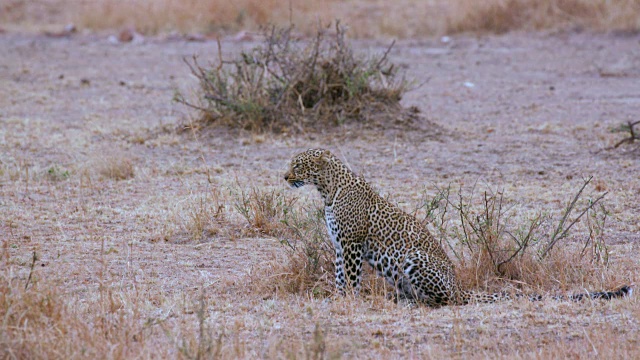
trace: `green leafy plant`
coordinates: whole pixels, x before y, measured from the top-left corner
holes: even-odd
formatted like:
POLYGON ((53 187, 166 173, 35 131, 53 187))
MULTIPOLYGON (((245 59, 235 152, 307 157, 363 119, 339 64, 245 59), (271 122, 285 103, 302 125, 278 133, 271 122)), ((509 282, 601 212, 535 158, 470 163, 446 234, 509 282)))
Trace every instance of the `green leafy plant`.
POLYGON ((67 179, 70 177, 70 173, 68 170, 64 170, 57 166, 58 165, 52 165, 47 171, 47 176, 50 180, 55 181, 62 181, 67 179))

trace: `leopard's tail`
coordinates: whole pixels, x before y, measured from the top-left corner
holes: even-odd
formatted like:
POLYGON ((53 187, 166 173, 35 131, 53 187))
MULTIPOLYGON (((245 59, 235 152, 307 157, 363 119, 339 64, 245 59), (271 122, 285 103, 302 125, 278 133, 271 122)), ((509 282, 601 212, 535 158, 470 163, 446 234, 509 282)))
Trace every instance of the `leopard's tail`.
POLYGON ((554 297, 554 299, 561 300, 565 300, 580 301, 584 299, 597 299, 610 300, 616 298, 631 297, 633 293, 633 288, 629 285, 625 285, 613 291, 586 292, 575 294, 567 296, 562 296, 554 297))
POLYGON ((462 305, 482 303, 493 303, 501 301, 505 301, 515 299, 511 294, 506 292, 494 293, 488 293, 472 291, 461 291, 458 303, 462 305))
MULTIPOLYGON (((493 293, 486 293, 470 291, 461 291, 459 303, 463 304, 478 303, 492 303, 496 302, 523 298, 527 298, 531 301, 540 301, 544 299, 544 296, 536 294, 512 294, 507 292, 493 293)), ((575 294, 567 296, 552 296, 551 299, 560 300, 581 301, 585 299, 596 299, 609 300, 617 298, 631 297, 633 293, 633 288, 629 285, 625 285, 612 291, 587 292, 575 294)))

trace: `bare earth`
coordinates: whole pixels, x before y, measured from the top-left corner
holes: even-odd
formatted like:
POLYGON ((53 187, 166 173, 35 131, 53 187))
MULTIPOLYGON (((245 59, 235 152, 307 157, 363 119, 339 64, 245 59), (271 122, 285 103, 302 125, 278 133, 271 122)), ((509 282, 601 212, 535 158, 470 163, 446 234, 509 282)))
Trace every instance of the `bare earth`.
MULTIPOLYGON (((269 263, 286 260, 278 239, 208 234, 201 240, 193 240, 188 229, 192 208, 215 187, 229 200, 234 185, 285 188, 282 177, 290 156, 309 147, 329 148, 406 210, 414 207, 424 189, 429 193, 449 184, 504 190, 507 197, 526 210, 561 210, 588 176, 595 177, 588 194, 609 192, 604 201, 611 213, 606 226, 612 262, 625 272, 614 277, 622 282, 637 283, 640 245, 640 151, 633 145, 602 151, 623 138, 624 133, 610 131, 640 115, 640 36, 563 34, 515 34, 498 37, 454 37, 447 44, 437 40, 401 41, 393 50, 392 61, 407 67, 407 77, 422 85, 405 97, 403 105, 419 107, 427 121, 410 130, 346 127, 321 134, 254 135, 215 128, 197 133, 177 131, 195 113, 170 101, 176 88, 189 93, 198 86, 181 59, 196 53, 206 60, 216 56, 216 42, 194 43, 150 39, 141 44, 113 44, 98 36, 55 39, 32 35, 0 34, 0 238, 4 249, 2 275, 23 287, 29 275, 33 250, 38 254, 33 284, 54 289, 89 326, 95 322, 101 285, 116 293, 115 311, 144 337, 114 336, 109 344, 81 349, 80 343, 60 351, 61 357, 103 356, 109 358, 163 358, 180 356, 181 340, 196 338, 198 300, 204 290, 208 323, 215 334, 222 334, 220 355, 227 358, 305 357, 321 351, 329 358, 425 358, 566 357, 633 358, 640 347, 640 307, 637 298, 605 302, 516 302, 435 309, 400 306, 379 297, 316 299, 283 294, 265 297, 258 291, 245 288, 257 270, 268 273, 269 263), (132 164, 136 176, 122 181, 104 175, 110 164, 132 164)), ((386 42, 356 42, 355 47, 363 53, 383 52, 386 42)), ((223 41, 223 49, 228 56, 255 43, 223 41)), ((302 189, 299 195, 320 205, 314 189, 302 189)), ((584 284, 573 284, 569 290, 581 290, 584 284)), ((602 287, 619 286, 602 281, 602 287)))

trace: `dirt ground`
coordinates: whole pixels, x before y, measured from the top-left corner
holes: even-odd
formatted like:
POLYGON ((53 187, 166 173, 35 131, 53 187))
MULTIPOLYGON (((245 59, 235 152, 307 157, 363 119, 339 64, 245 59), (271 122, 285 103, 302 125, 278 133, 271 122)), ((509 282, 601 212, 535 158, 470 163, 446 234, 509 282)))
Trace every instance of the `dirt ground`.
MULTIPOLYGON (((190 207, 214 187, 227 194, 234 184, 284 189, 283 174, 290 156, 309 147, 329 148, 401 206, 411 210, 422 194, 450 184, 500 189, 523 210, 561 210, 589 175, 595 179, 586 191, 591 195, 608 192, 604 202, 610 213, 606 227, 612 263, 624 264, 616 278, 636 283, 640 240, 640 151, 637 144, 604 151, 626 135, 612 130, 640 115, 640 35, 601 35, 562 32, 480 37, 455 36, 444 42, 439 39, 402 41, 395 46, 390 60, 406 68, 408 78, 418 86, 404 98, 403 105, 419 107, 425 120, 410 129, 348 126, 323 133, 257 135, 221 129, 179 132, 195 113, 171 101, 176 88, 190 95, 198 84, 181 59, 198 53, 205 60, 216 57, 216 42, 193 42, 147 39, 143 43, 113 44, 100 35, 53 38, 38 35, 0 34, 0 237, 5 253, 4 276, 23 285, 28 279, 34 250, 38 254, 33 281, 56 289, 81 318, 91 319, 102 285, 118 290, 120 307, 142 327, 145 339, 105 347, 105 358, 160 358, 180 356, 180 338, 194 338, 198 323, 196 307, 201 293, 206 291, 208 324, 221 339, 221 356, 231 358, 311 357, 317 352, 328 358, 407 358, 584 357, 638 357, 640 314, 637 298, 596 303, 516 302, 435 309, 395 306, 391 301, 364 298, 321 300, 282 294, 265 299, 244 285, 265 262, 285 259, 278 238, 208 235, 197 241, 189 237, 190 207), (131 165, 136 175, 122 181, 107 175, 111 165, 120 168, 131 165)), ((353 44, 363 54, 385 51, 386 42, 359 41, 353 44)), ((221 43, 226 57, 256 44, 229 40, 221 43)), ((299 194, 311 203, 320 201, 313 189, 301 189, 299 194)), ((70 357, 83 357, 79 344, 61 352, 70 357)))

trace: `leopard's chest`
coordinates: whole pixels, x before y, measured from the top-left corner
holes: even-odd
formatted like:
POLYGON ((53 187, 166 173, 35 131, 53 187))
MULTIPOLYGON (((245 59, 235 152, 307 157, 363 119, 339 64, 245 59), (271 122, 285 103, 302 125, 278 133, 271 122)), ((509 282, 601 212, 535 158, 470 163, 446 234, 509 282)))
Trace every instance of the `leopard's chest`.
POLYGON ((342 250, 342 245, 340 242, 339 230, 339 226, 333 210, 333 207, 329 206, 325 206, 325 219, 328 233, 334 246, 337 250, 342 250))

